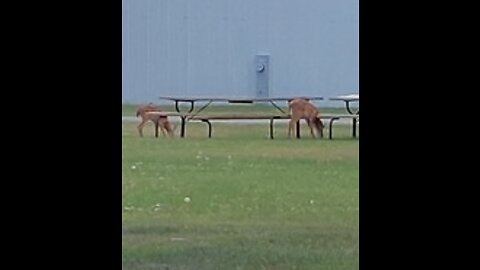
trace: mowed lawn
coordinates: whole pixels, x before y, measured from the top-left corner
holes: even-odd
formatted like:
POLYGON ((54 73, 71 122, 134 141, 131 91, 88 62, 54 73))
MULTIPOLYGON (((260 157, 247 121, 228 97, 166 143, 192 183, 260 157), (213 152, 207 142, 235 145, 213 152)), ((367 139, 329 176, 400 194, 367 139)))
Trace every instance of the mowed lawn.
POLYGON ((122 251, 123 269, 294 269, 358 269, 359 259, 359 180, 358 139, 352 139, 350 126, 336 126, 333 140, 324 139, 316 140, 311 139, 307 129, 302 125, 303 138, 299 140, 286 138, 286 124, 276 123, 276 140, 268 140, 268 124, 235 124, 213 123, 213 139, 206 139, 206 126, 202 123, 187 123, 187 138, 179 138, 177 128, 176 138, 154 137, 151 123, 145 127, 143 139, 138 137, 135 123, 122 123, 122 251), (183 201, 188 195, 190 202, 183 201))

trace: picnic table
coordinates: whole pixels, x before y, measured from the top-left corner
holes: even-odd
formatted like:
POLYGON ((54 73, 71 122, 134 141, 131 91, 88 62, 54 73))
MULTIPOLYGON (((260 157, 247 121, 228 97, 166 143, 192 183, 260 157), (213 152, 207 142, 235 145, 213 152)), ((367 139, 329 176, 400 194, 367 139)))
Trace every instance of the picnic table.
MULTIPOLYGON (((175 109, 181 119, 181 125, 180 136, 185 137, 185 124, 188 119, 199 120, 208 124, 209 128, 209 137, 211 137, 211 125, 210 120, 232 120, 247 119, 271 119, 271 127, 273 124, 273 119, 285 118, 288 113, 283 110, 276 102, 283 101, 287 102, 296 98, 300 98, 308 100, 323 100, 324 98, 320 96, 303 96, 281 97, 264 98, 248 97, 208 97, 194 96, 190 97, 168 96, 161 96, 160 99, 175 101, 175 109), (281 112, 282 114, 272 115, 274 114, 266 115, 244 115, 234 114, 236 115, 208 116, 198 117, 197 115, 214 102, 225 102, 231 104, 242 104, 265 103, 269 103, 281 112), (186 112, 182 113, 179 106, 180 103, 189 103, 190 107, 186 112), (200 102, 207 102, 199 109, 194 112, 195 104, 200 102)), ((300 127, 298 122, 296 127, 297 131, 297 138, 300 138, 300 127)), ((271 138, 273 139, 273 132, 271 128, 270 133, 271 138)))
POLYGON ((346 109, 348 113, 353 115, 354 114, 358 115, 359 114, 359 110, 358 109, 354 112, 350 106, 350 103, 353 102, 359 102, 359 95, 357 94, 353 94, 349 95, 343 95, 330 98, 330 100, 335 100, 344 101, 345 103, 346 109))
POLYGON ((351 101, 352 102, 359 102, 359 95, 357 94, 352 94, 348 95, 343 95, 330 98, 330 100, 336 100, 345 102, 346 109, 349 114, 357 116, 358 117, 353 117, 352 136, 356 138, 356 129, 359 113, 359 108, 358 108, 354 111, 350 106, 351 101))
MULTIPOLYGON (((180 96, 161 96, 160 99, 169 100, 175 102, 175 108, 176 112, 160 112, 158 113, 167 116, 178 116, 181 120, 180 137, 185 137, 186 123, 189 120, 195 120, 205 122, 208 126, 208 137, 212 137, 212 129, 211 120, 270 120, 270 137, 272 140, 274 136, 273 127, 273 121, 280 119, 290 119, 289 112, 285 112, 277 103, 282 101, 287 102, 296 98, 308 100, 323 100, 324 98, 320 96, 299 96, 262 98, 252 97, 218 97, 194 96, 190 97, 180 96), (203 115, 198 114, 215 102, 225 102, 231 104, 242 104, 265 103, 269 103, 281 113, 275 114, 259 114, 255 115, 249 114, 241 114, 237 113, 216 115, 213 114, 203 115), (187 103, 191 106, 187 110, 182 112, 179 105, 182 103, 187 103), (195 105, 199 103, 206 103, 196 111, 195 105)), ((322 115, 321 119, 329 119, 329 138, 332 139, 332 126, 335 121, 344 118, 353 119, 354 123, 353 132, 353 137, 356 137, 356 123, 358 116, 358 111, 354 114, 349 107, 349 102, 358 101, 358 95, 356 96, 343 96, 332 98, 332 100, 339 99, 345 101, 349 115, 322 115)), ((300 139, 300 121, 296 125, 296 137, 300 139)))

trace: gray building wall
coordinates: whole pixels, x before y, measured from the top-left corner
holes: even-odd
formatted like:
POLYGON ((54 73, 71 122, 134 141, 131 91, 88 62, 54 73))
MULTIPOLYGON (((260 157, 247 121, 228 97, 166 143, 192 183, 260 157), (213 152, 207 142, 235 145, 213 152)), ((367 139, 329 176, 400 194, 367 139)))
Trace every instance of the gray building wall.
POLYGON ((237 97, 256 96, 256 77, 255 56, 260 53, 269 55, 269 96, 318 95, 327 97, 344 94, 358 93, 359 75, 359 19, 358 0, 123 0, 122 97, 124 103, 160 102, 158 95, 200 96, 232 96, 237 97))

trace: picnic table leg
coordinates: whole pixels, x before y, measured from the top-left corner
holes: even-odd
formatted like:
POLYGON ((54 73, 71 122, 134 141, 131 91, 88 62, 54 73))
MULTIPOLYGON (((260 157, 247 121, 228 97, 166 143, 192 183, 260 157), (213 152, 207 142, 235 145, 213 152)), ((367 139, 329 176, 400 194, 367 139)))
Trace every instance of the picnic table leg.
MULTIPOLYGON (((195 114, 190 117, 192 117, 198 114, 209 106, 213 101, 209 101, 209 102, 199 109, 195 114)), ((190 114, 193 109, 193 104, 194 104, 192 101, 192 107, 190 111, 189 112, 190 114)))
POLYGON ((154 130, 155 128, 155 137, 158 138, 159 123, 159 120, 158 120, 153 123, 155 123, 154 126, 155 124, 154 130))
POLYGON ((300 139, 300 119, 296 124, 296 135, 297 139, 300 139))
POLYGON ((281 112, 283 113, 287 113, 283 110, 281 109, 283 108, 281 108, 272 101, 270 101, 271 104, 281 112))
POLYGON ((177 112, 180 112, 180 110, 178 106, 179 105, 179 101, 175 101, 175 108, 177 112))
MULTIPOLYGON (((192 101, 190 101, 190 110, 189 108, 188 113, 191 113, 193 111, 194 107, 194 102, 192 101)), ((175 101, 175 108, 177 112, 180 112, 179 103, 179 101, 175 101)))
POLYGON ((273 127, 274 118, 271 118, 270 121, 270 138, 273 139, 274 139, 274 130, 273 132, 274 125, 273 127))
POLYGON ((181 124, 180 137, 183 138, 184 138, 185 134, 185 118, 187 117, 183 116, 179 116, 181 117, 181 124))
MULTIPOLYGON (((195 114, 195 115, 197 114, 209 106, 213 101, 209 101, 209 102, 198 110, 195 114)), ((191 113, 194 109, 194 101, 189 101, 190 105, 190 107, 187 112, 187 113, 191 113)), ((179 103, 179 101, 175 101, 175 108, 177 112, 180 112, 179 103)))
POLYGON ((355 139, 356 137, 356 130, 357 120, 358 119, 354 118, 353 119, 352 135, 355 139))
POLYGON ((346 105, 346 109, 348 113, 353 115, 357 114, 358 116, 359 112, 358 109, 356 112, 352 112, 354 111, 350 108, 350 101, 345 100, 347 101, 345 101, 346 105))
POLYGON ((330 141, 332 139, 333 123, 334 121, 339 119, 338 117, 335 117, 331 118, 329 125, 329 137, 330 141))
POLYGON ((201 121, 205 123, 207 123, 208 127, 208 138, 211 138, 212 134, 212 126, 209 120, 207 119, 202 119, 201 121))

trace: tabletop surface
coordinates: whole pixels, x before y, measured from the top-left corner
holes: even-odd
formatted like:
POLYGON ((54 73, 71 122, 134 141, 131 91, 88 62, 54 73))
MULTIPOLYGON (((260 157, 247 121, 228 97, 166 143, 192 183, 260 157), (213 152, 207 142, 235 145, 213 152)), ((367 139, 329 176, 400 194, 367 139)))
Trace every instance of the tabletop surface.
POLYGON ((318 96, 303 96, 281 97, 267 97, 263 98, 253 97, 217 97, 195 96, 190 97, 178 96, 161 96, 160 99, 191 102, 198 101, 215 101, 238 102, 257 102, 280 101, 286 101, 291 100, 295 98, 300 98, 310 100, 322 100, 325 98, 318 96))
POLYGON ((352 101, 359 101, 359 95, 357 94, 352 94, 350 95, 343 95, 330 98, 330 100, 335 100, 352 101))

